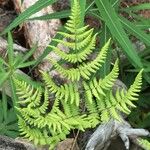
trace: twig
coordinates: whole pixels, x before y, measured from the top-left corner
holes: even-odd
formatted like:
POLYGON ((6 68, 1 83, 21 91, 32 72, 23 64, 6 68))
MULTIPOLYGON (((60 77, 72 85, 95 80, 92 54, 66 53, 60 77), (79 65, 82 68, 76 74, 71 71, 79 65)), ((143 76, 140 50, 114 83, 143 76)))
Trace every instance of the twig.
MULTIPOLYGON (((7 46, 8 44, 6 40, 1 37, 0 38, 0 54, 6 52, 7 46)), ((25 51, 29 50, 17 44, 13 44, 14 49, 22 52, 27 52, 25 51)))

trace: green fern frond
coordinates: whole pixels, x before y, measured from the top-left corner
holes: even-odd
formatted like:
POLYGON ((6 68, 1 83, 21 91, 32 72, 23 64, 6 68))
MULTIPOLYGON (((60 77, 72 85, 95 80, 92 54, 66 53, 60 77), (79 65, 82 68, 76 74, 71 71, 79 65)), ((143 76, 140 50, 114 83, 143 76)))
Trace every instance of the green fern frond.
POLYGON ((57 86, 48 73, 46 72, 41 71, 41 72, 43 79, 44 80, 47 87, 51 93, 56 93, 60 91, 60 87, 57 86))
POLYGON ((127 101, 128 100, 133 101, 138 100, 138 98, 139 94, 137 94, 141 91, 142 79, 142 74, 143 70, 141 70, 136 77, 134 82, 130 87, 126 94, 126 103, 127 101))
MULTIPOLYGON (((74 0, 73 3, 73 5, 71 11, 71 16, 68 18, 71 18, 67 21, 66 26, 70 27, 71 29, 75 29, 79 28, 81 24, 81 19, 80 21, 81 17, 80 19, 81 13, 81 11, 80 6, 78 0, 74 0)), ((74 32, 76 32, 75 30, 74 32)))
POLYGON ((94 128, 99 124, 101 123, 101 119, 98 113, 96 112, 97 113, 92 113, 88 115, 86 119, 87 119, 88 123, 90 126, 90 128, 94 128))
POLYGON ((17 108, 19 121, 19 126, 21 134, 36 144, 45 145, 50 145, 50 149, 54 149, 55 145, 60 141, 65 139, 67 134, 69 134, 72 129, 76 129, 84 131, 86 128, 95 127, 102 122, 106 122, 113 119, 121 121, 120 112, 128 114, 130 111, 130 106, 135 107, 133 101, 137 100, 138 94, 141 88, 142 77, 142 70, 137 76, 134 83, 127 91, 119 89, 114 94, 113 86, 118 76, 119 69, 118 64, 118 60, 116 61, 112 70, 104 79, 101 79, 96 73, 105 61, 108 49, 110 44, 110 40, 106 43, 93 60, 89 59, 95 48, 97 34, 93 35, 93 29, 88 29, 89 25, 83 27, 80 18, 80 6, 78 0, 74 0, 74 4, 72 9, 70 18, 65 27, 68 32, 59 32, 65 39, 61 40, 57 39, 52 40, 58 45, 59 44, 70 49, 67 54, 57 47, 50 45, 49 46, 62 60, 63 65, 52 58, 49 58, 50 62, 55 70, 63 77, 69 82, 56 84, 54 77, 52 77, 46 72, 41 71, 42 76, 45 83, 45 90, 41 90, 41 88, 33 88, 33 86, 29 85, 25 82, 14 79, 17 91, 18 98, 22 100, 17 108), (66 68, 64 67, 66 62, 72 63, 70 67, 66 68), (82 104, 85 109, 83 110, 80 108, 80 104, 82 104), (51 96, 52 100, 48 100, 51 96))
POLYGON ((118 107, 120 106, 124 109, 124 113, 125 111, 128 115, 130 112, 130 111, 128 107, 128 106, 133 107, 137 107, 131 102, 137 100, 138 100, 139 93, 141 89, 142 81, 142 71, 144 70, 141 70, 136 77, 134 82, 126 92, 123 88, 120 92, 119 88, 116 93, 116 98, 119 103, 118 107))
POLYGON ((79 2, 77 1, 73 3, 75 4, 72 9, 73 9, 70 18, 72 19, 67 22, 66 26, 67 32, 59 32, 63 37, 68 39, 63 40, 57 39, 53 39, 55 42, 69 48, 70 49, 69 53, 66 53, 57 47, 50 45, 49 46, 55 53, 61 57, 61 59, 62 59, 71 63, 75 63, 77 67, 73 68, 66 68, 62 67, 59 63, 51 58, 49 58, 50 61, 58 72, 64 77, 72 81, 78 81, 82 78, 89 80, 90 76, 98 70, 99 70, 102 65, 105 61, 108 48, 110 44, 110 40, 108 40, 108 41, 99 53, 98 53, 96 58, 92 61, 87 63, 83 61, 88 60, 88 56, 92 53, 95 47, 96 39, 96 35, 98 34, 93 35, 93 29, 88 30, 88 26, 82 27, 81 25, 80 14, 80 10, 74 14, 74 10, 76 10, 80 8, 79 6, 79 2), (74 24, 77 23, 76 25, 74 24))
POLYGON ((42 114, 45 114, 49 104, 49 100, 48 96, 49 96, 47 88, 45 88, 44 99, 44 100, 43 104, 39 107, 35 108, 37 110, 42 114))
POLYGON ((64 112, 67 117, 72 117, 73 116, 71 106, 70 108, 70 103, 66 103, 65 101, 65 104, 63 100, 62 103, 64 112))
POLYGON ((113 69, 112 69, 111 73, 108 74, 105 78, 101 80, 100 78, 99 82, 99 86, 100 85, 102 89, 108 90, 113 87, 114 83, 118 77, 119 73, 118 60, 117 60, 114 65, 113 69))
POLYGON ((92 104, 93 102, 93 96, 91 90, 86 82, 83 82, 83 84, 85 91, 85 98, 88 102, 88 103, 92 104))
POLYGON ((16 85, 17 89, 16 88, 17 92, 18 96, 19 94, 20 99, 23 99, 17 103, 19 103, 23 104, 31 102, 33 99, 34 101, 34 97, 36 97, 37 94, 39 90, 38 88, 37 91, 36 90, 35 95, 33 95, 33 90, 34 90, 32 86, 28 85, 27 84, 25 81, 22 81, 22 82, 14 78, 14 81, 16 85))
MULTIPOLYGON (((62 103, 65 108, 68 105, 69 109, 70 107, 70 112, 68 112, 68 108, 63 110, 65 111, 64 112, 60 110, 59 105, 59 99, 56 99, 56 100, 51 111, 50 112, 46 112, 49 103, 48 98, 48 91, 49 90, 45 89, 44 96, 44 102, 41 102, 41 98, 39 101, 38 92, 33 87, 23 83, 25 82, 23 81, 17 81, 16 85, 17 89, 23 85, 25 85, 26 86, 22 86, 25 88, 19 96, 20 97, 25 94, 26 96, 26 92, 29 87, 33 89, 31 97, 25 97, 28 99, 32 99, 27 102, 29 103, 23 103, 25 104, 21 106, 21 105, 16 108, 18 111, 20 115, 18 116, 20 121, 19 122, 19 127, 22 134, 23 135, 30 140, 34 141, 35 144, 48 144, 50 145, 55 143, 47 143, 47 139, 49 139, 49 141, 53 141, 51 140, 54 139, 53 133, 58 133, 58 135, 60 134, 60 138, 59 136, 55 137, 59 141, 63 139, 60 133, 65 130, 68 134, 71 129, 79 128, 77 129, 81 130, 85 130, 83 129, 88 126, 88 122, 84 119, 85 115, 79 115, 79 106, 75 105, 75 103, 77 104, 77 101, 79 104, 79 95, 76 95, 77 89, 78 89, 77 84, 75 87, 70 84, 68 84, 69 90, 72 89, 68 93, 76 93, 72 97, 71 94, 69 94, 69 98, 74 102, 67 104, 67 102, 65 107, 64 102, 62 103), (51 136, 45 136, 43 132, 45 129, 48 134, 49 132, 51 136), (38 105, 33 103, 38 102, 38 105), (36 98, 34 102, 33 98, 36 98), (32 128, 36 128, 33 131, 32 128), (38 100, 37 99, 38 96, 38 100)), ((63 137, 66 137, 65 133, 64 135, 63 133, 63 137)), ((40 99, 41 97, 41 92, 40 94, 40 99)))
POLYGON ((59 34, 62 35, 63 37, 71 39, 71 40, 76 40, 76 37, 78 41, 80 41, 86 38, 90 34, 90 35, 93 33, 93 29, 87 30, 88 26, 86 26, 86 28, 83 33, 77 35, 77 38, 75 34, 70 34, 65 32, 57 32, 59 34), (87 31, 86 30, 87 30, 87 31))
POLYGON ((144 139, 139 139, 138 141, 139 143, 142 147, 143 148, 146 150, 150 150, 150 142, 148 140, 144 139))
POLYGON ((38 107, 40 104, 41 97, 42 95, 42 91, 39 89, 37 89, 34 93, 32 97, 30 97, 32 102, 28 105, 29 108, 34 107, 38 107))
POLYGON ((61 50, 58 48, 54 46, 49 45, 49 47, 53 49, 53 50, 57 55, 61 56, 61 58, 71 63, 74 63, 81 62, 87 59, 87 56, 92 53, 92 52, 95 47, 96 38, 96 34, 95 34, 90 41, 87 47, 83 48, 85 49, 77 53, 66 53, 61 50))
POLYGON ((99 70, 103 63, 104 63, 106 56, 107 52, 110 42, 110 40, 109 40, 102 49, 96 58, 92 61, 88 63, 83 63, 80 65, 75 69, 76 68, 66 69, 62 67, 62 66, 58 64, 58 62, 52 59, 50 59, 50 63, 52 63, 58 72, 65 77, 70 80, 75 81, 75 80, 79 81, 80 77, 82 77, 86 79, 89 79, 92 73, 94 73, 98 70, 99 70))
POLYGON ((36 128, 29 127, 24 120, 20 117, 18 117, 18 124, 20 129, 21 135, 23 135, 26 139, 27 137, 29 141, 33 141, 35 144, 35 145, 39 144, 42 145, 46 145, 47 143, 47 137, 44 137, 44 136, 40 130, 36 128))
POLYGON ((88 36, 81 41, 80 42, 78 38, 76 41, 77 42, 70 42, 69 40, 69 42, 65 40, 53 39, 53 41, 54 41, 65 46, 74 50, 79 50, 83 48, 84 47, 89 44, 92 38, 92 31, 88 36))

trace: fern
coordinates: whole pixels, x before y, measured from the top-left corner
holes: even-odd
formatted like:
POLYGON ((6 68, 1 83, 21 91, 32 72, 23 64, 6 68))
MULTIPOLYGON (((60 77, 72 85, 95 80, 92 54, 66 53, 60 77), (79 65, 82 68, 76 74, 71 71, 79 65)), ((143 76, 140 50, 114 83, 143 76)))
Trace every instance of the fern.
POLYGON ((47 144, 52 146, 56 145, 59 141, 65 139, 66 135, 70 132, 71 129, 76 129, 83 130, 88 127, 89 127, 88 122, 85 118, 85 115, 79 115, 78 113, 79 109, 76 105, 72 104, 68 104, 66 103, 63 105, 64 111, 60 111, 60 103, 59 99, 56 99, 54 104, 50 112, 49 111, 47 112, 48 107, 49 103, 48 98, 48 91, 49 90, 45 89, 44 96, 44 100, 45 101, 41 102, 41 90, 37 90, 32 87, 31 86, 24 83, 24 81, 19 81, 17 79, 13 80, 15 81, 17 89, 17 93, 20 98, 24 98, 25 103, 20 103, 20 106, 15 109, 17 109, 19 113, 18 118, 19 118, 19 122, 18 124, 20 129, 21 135, 24 135, 24 137, 30 139, 28 140, 34 141, 35 144, 45 145, 47 144), (25 92, 32 88, 32 92, 29 93, 31 94, 25 94, 27 93, 25 92), (21 92, 22 88, 23 89, 25 90, 21 92), (33 100, 33 97, 35 101, 31 101, 33 100), (45 131, 46 135, 44 133, 45 131))
POLYGON ((78 0, 74 0, 71 16, 65 27, 67 31, 65 32, 59 32, 66 40, 54 39, 52 40, 70 49, 69 53, 66 53, 57 47, 50 45, 49 46, 55 53, 61 57, 63 64, 69 63, 71 67, 68 68, 63 66, 52 58, 49 58, 50 62, 53 64, 54 68, 62 77, 67 79, 68 83, 61 83, 57 84, 53 78, 46 72, 41 71, 45 85, 45 91, 40 88, 36 89, 23 81, 21 81, 14 79, 16 86, 18 96, 21 101, 19 101, 19 106, 17 107, 19 120, 19 127, 22 135, 37 144, 43 145, 47 144, 50 145, 50 149, 53 149, 58 142, 66 138, 67 134, 69 134, 72 129, 76 129, 84 131, 87 128, 94 127, 102 122, 106 122, 113 118, 114 119, 121 121, 121 119, 119 111, 128 114, 130 111, 129 107, 135 107, 133 102, 138 99, 138 94, 140 91, 142 80, 142 69, 137 76, 132 86, 126 91, 123 89, 117 89, 116 94, 112 90, 119 73, 118 60, 116 61, 112 70, 107 76, 102 79, 96 75, 97 72, 105 61, 108 49, 110 44, 110 40, 106 43, 93 60, 89 60, 89 57, 94 53, 96 38, 97 34, 93 35, 93 29, 88 29, 88 26, 82 26, 80 18, 80 8, 78 0), (85 106, 85 110, 83 112, 80 108, 80 103, 85 106))
POLYGON ((144 139, 140 139, 139 141, 138 139, 139 144, 146 150, 150 150, 150 142, 148 140, 144 139))
POLYGON ((62 67, 59 63, 51 58, 49 59, 50 61, 58 72, 66 78, 72 81, 78 81, 82 78, 89 80, 91 75, 100 69, 100 68, 105 61, 107 52, 110 43, 110 39, 98 54, 96 58, 92 61, 87 63, 84 62, 93 51, 95 49, 96 35, 98 34, 93 35, 93 29, 88 30, 88 26, 83 27, 81 26, 80 13, 80 8, 79 4, 77 0, 75 0, 74 3, 72 10, 72 15, 71 13, 70 19, 66 24, 65 28, 67 29, 66 33, 62 32, 57 32, 62 35, 66 40, 53 39, 53 41, 58 42, 56 43, 61 44, 66 47, 70 48, 70 52, 68 53, 67 54, 57 47, 56 47, 49 45, 50 49, 51 47, 55 53, 60 56, 63 60, 67 62, 76 64, 76 68, 66 68, 62 67))

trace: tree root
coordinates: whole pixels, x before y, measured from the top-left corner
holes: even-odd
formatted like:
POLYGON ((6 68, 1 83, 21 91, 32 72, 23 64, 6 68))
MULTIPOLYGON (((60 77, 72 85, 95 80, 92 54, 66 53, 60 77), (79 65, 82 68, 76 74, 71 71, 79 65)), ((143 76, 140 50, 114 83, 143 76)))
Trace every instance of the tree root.
MULTIPOLYGON (((1 37, 0 38, 0 56, 3 56, 1 55, 6 54, 7 45, 8 45, 7 41, 1 37)), ((25 52, 27 51, 27 49, 17 44, 13 44, 13 48, 18 51, 25 52)))
POLYGON ((138 140, 138 137, 145 136, 150 136, 150 134, 147 130, 143 129, 133 129, 127 121, 123 120, 123 122, 119 122, 114 120, 110 120, 108 123, 102 124, 101 124, 91 136, 86 146, 85 150, 95 150, 106 149, 108 148, 110 144, 112 139, 117 137, 119 135, 122 140, 124 144, 126 149, 129 149, 130 145, 130 138, 136 145, 137 143, 138 142, 134 142, 138 140))

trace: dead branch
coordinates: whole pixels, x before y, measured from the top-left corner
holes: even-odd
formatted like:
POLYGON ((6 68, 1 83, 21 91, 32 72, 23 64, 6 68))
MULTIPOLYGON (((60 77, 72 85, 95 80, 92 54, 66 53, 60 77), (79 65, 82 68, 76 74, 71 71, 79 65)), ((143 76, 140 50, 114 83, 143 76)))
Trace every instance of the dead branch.
MULTIPOLYGON (((7 41, 1 37, 0 38, 0 56, 2 56, 2 54, 6 54, 7 45, 8 45, 7 41)), ((26 52, 27 50, 27 49, 17 44, 13 44, 13 48, 16 50, 23 52, 26 52)))

